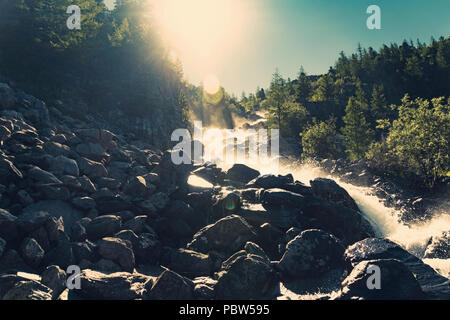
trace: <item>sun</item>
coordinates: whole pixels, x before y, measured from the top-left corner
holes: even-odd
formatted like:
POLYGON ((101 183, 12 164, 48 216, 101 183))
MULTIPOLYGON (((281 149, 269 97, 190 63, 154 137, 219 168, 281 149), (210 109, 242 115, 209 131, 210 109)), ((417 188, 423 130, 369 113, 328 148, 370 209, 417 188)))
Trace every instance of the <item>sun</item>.
POLYGON ((206 76, 203 82, 203 86, 205 91, 209 94, 214 94, 218 92, 220 88, 220 82, 218 78, 214 74, 210 74, 206 76))
POLYGON ((195 69, 196 74, 201 73, 200 81, 205 81, 208 74, 217 72, 217 66, 233 50, 239 47, 245 33, 245 25, 248 21, 247 16, 250 11, 244 0, 151 0, 151 9, 155 14, 156 21, 164 39, 177 53, 185 69, 195 69))

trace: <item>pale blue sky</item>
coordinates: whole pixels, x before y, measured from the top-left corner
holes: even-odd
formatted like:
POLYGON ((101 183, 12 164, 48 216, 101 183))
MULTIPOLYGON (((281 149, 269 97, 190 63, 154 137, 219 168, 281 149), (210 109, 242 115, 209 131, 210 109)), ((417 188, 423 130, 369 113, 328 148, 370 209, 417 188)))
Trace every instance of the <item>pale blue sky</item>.
MULTIPOLYGON (((230 28, 239 23, 240 27, 233 35, 233 41, 223 40, 230 43, 222 46, 218 55, 209 56, 210 61, 178 48, 179 56, 184 65, 186 79, 198 85, 204 78, 207 71, 216 75, 226 90, 239 96, 242 91, 253 92, 257 86, 268 87, 273 71, 278 67, 283 76, 294 78, 302 64, 308 74, 318 74, 326 72, 335 62, 340 51, 350 54, 356 50, 358 43, 365 47, 371 46, 377 50, 384 44, 399 43, 404 39, 416 41, 429 42, 432 35, 436 38, 450 36, 450 0, 347 0, 343 1, 331 0, 227 0, 238 3, 241 9, 245 3, 245 9, 239 17, 229 19, 230 28), (381 30, 368 30, 365 22, 369 16, 366 12, 367 7, 374 4, 381 8, 381 30)), ((199 19, 201 13, 196 13, 195 22, 199 19)), ((219 20, 222 12, 216 12, 219 20)), ((179 0, 184 2, 197 0, 179 0)))

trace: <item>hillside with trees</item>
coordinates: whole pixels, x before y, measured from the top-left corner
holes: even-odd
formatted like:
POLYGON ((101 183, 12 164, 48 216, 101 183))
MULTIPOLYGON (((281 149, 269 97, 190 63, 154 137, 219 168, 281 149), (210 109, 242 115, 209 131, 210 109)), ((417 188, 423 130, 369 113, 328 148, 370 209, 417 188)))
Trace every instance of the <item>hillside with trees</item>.
POLYGON ((371 160, 376 170, 388 172, 401 179, 413 181, 431 188, 441 178, 446 176, 450 170, 449 148, 450 134, 450 111, 449 106, 450 80, 450 38, 441 38, 437 40, 431 39, 430 44, 406 42, 399 44, 384 45, 378 52, 372 48, 364 49, 358 46, 357 52, 348 56, 341 52, 335 64, 325 75, 309 77, 302 67, 296 80, 284 79, 277 70, 274 74, 270 86, 264 93, 264 97, 258 96, 260 90, 240 101, 250 110, 264 109, 267 113, 266 124, 270 127, 279 128, 282 136, 298 138, 301 148, 300 152, 304 159, 317 157, 335 159, 344 157, 352 161, 366 159, 371 160))

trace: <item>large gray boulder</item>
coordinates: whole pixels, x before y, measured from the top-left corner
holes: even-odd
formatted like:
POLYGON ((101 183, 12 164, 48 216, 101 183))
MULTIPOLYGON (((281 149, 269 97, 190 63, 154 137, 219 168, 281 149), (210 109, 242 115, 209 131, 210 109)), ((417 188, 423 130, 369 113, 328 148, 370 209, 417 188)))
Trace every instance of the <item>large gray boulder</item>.
POLYGON ((147 282, 146 287, 147 291, 145 299, 152 300, 192 300, 194 297, 194 284, 189 280, 170 270, 164 270, 153 283, 147 282))
POLYGON ((122 224, 120 217, 113 215, 105 215, 97 217, 87 224, 86 228, 87 234, 89 239, 94 241, 104 237, 113 235, 119 230, 122 224))
POLYGON ((187 246, 188 249, 205 253, 209 252, 211 250, 215 250, 221 252, 227 256, 228 256, 241 249, 242 249, 246 242, 252 240, 256 237, 256 233, 248 223, 242 218, 236 215, 232 215, 221 219, 215 223, 207 226, 203 228, 195 234, 192 241, 187 246))
POLYGON ((52 300, 52 290, 44 285, 36 281, 29 280, 25 280, 17 283, 3 296, 3 300, 52 300))
POLYGON ((40 266, 41 262, 44 257, 45 252, 36 240, 32 238, 25 238, 22 243, 20 250, 22 256, 25 262, 30 265, 30 266, 35 268, 40 266))
POLYGON ((260 175, 259 171, 258 171, 247 166, 243 164, 234 164, 226 173, 226 177, 231 180, 236 181, 243 183, 247 183, 260 175))
POLYGON ((369 260, 363 261, 357 264, 352 271, 342 283, 342 289, 333 299, 353 299, 376 300, 405 300, 424 299, 426 296, 414 276, 406 266, 400 261, 393 259, 381 259, 377 260, 369 260), (379 283, 374 279, 379 275, 379 283), (374 286, 379 285, 379 287, 374 286))
POLYGON ((213 262, 209 255, 181 248, 179 249, 174 249, 166 247, 163 251, 161 259, 161 264, 178 273, 185 276, 191 277, 205 276, 210 275, 213 269, 213 262))
POLYGON ((238 251, 223 263, 221 269, 218 274, 218 280, 214 288, 215 299, 225 299, 232 300, 267 299, 272 298, 276 292, 276 288, 278 283, 276 274, 271 265, 270 261, 264 251, 255 244, 248 242, 245 246, 245 250, 238 251))
POLYGON ((302 232, 287 244, 286 250, 277 267, 286 279, 313 277, 317 277, 332 269, 339 267, 343 265, 343 254, 345 249, 339 239, 328 233, 321 230, 307 230, 302 232))
POLYGON ((351 197, 346 190, 339 186, 334 180, 323 178, 317 178, 317 179, 310 181, 310 183, 314 196, 327 201, 333 202, 337 204, 342 205, 356 211, 360 211, 355 201, 351 197))
POLYGON ((344 256, 345 260, 349 266, 354 267, 361 261, 380 259, 395 259, 401 262, 412 272, 419 283, 422 289, 429 298, 434 299, 450 299, 450 280, 440 275, 435 270, 415 256, 411 254, 393 242, 387 239, 377 238, 368 238, 354 244, 346 249, 344 256))
POLYGON ((124 271, 133 272, 134 267, 135 263, 135 257, 133 252, 131 243, 121 239, 117 238, 110 237, 106 237, 98 241, 98 251, 101 257, 117 262, 124 271))
POLYGON ((146 283, 151 282, 151 278, 147 276, 137 273, 120 272, 107 275, 103 273, 88 269, 84 269, 80 275, 80 283, 81 289, 73 291, 82 298, 89 299, 116 300, 128 300, 141 299, 145 291, 145 287, 146 283))

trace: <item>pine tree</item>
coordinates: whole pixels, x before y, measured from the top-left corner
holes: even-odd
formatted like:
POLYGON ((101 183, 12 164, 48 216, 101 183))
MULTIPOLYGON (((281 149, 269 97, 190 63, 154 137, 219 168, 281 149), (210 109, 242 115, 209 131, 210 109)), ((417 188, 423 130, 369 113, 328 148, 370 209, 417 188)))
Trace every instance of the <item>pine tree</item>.
POLYGON ((274 116, 279 129, 281 130, 281 126, 283 114, 283 107, 285 103, 287 98, 285 81, 282 77, 277 69, 273 75, 272 80, 270 86, 270 91, 268 95, 269 108, 269 112, 273 118, 274 116))
POLYGON ((301 71, 298 78, 296 87, 295 88, 295 93, 296 101, 300 102, 304 102, 308 101, 311 95, 312 91, 312 87, 311 82, 308 77, 304 71, 301 71))
POLYGON ((342 129, 342 132, 344 136, 344 144, 350 160, 357 160, 363 158, 370 144, 373 140, 374 133, 366 119, 365 114, 366 110, 364 105, 354 97, 351 97, 348 102, 346 109, 346 113, 343 118, 345 125, 342 129))

